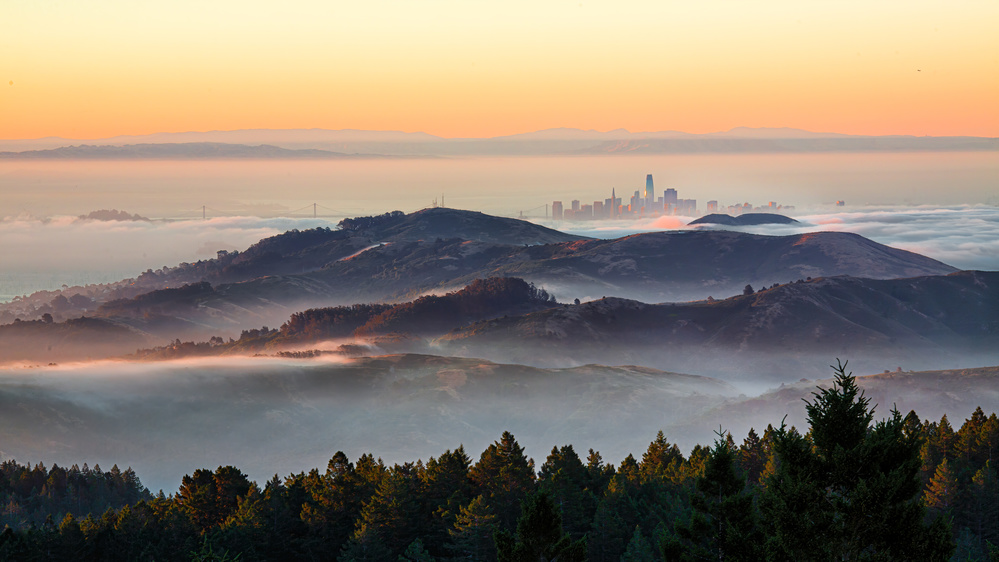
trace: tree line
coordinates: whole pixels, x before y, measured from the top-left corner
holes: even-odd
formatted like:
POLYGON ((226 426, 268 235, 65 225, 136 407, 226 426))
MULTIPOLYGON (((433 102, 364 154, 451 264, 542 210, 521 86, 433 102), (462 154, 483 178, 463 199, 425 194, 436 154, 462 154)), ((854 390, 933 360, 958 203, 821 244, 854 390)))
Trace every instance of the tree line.
POLYGON ((189 560, 475 560, 503 562, 517 560, 602 561, 777 560, 986 560, 999 558, 999 487, 993 458, 999 445, 999 419, 978 409, 956 432, 946 419, 930 422, 892 410, 881 420, 843 365, 838 365, 833 387, 817 390, 806 404, 808 430, 769 425, 762 435, 751 429, 740 445, 722 429, 712 446, 697 446, 686 456, 660 432, 639 459, 630 455, 615 467, 591 449, 583 458, 571 444, 553 448, 539 468, 508 431, 473 461, 462 446, 428 459, 389 466, 367 453, 353 462, 338 451, 325 467, 256 484, 234 466, 200 469, 184 477, 176 494, 150 496, 128 470, 110 478, 97 471, 21 466, 9 461, 3 465, 0 493, 2 504, 30 505, 30 516, 8 522, 0 537, 0 559, 189 560), (102 490, 92 502, 73 506, 70 480, 75 490, 102 490))

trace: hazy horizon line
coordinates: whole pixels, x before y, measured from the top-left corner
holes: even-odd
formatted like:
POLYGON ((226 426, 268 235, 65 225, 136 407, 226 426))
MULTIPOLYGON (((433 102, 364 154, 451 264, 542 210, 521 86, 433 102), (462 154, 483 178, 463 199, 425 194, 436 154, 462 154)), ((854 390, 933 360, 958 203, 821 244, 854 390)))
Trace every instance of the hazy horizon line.
MULTIPOLYGON (((795 127, 779 126, 767 126, 755 127, 740 125, 729 129, 699 133, 671 129, 652 131, 632 131, 622 127, 605 130, 580 128, 567 126, 546 128, 492 136, 461 136, 449 137, 418 130, 409 131, 396 129, 360 129, 354 128, 332 129, 320 127, 254 128, 159 131, 143 133, 125 133, 101 137, 69 137, 57 135, 25 138, 2 138, 0 142, 21 142, 55 140, 78 141, 107 141, 115 139, 149 137, 159 135, 177 135, 270 132, 374 133, 383 134, 418 135, 444 141, 500 140, 547 133, 551 134, 561 132, 574 134, 609 135, 619 134, 629 136, 633 139, 644 138, 640 135, 675 135, 685 137, 694 137, 731 136, 737 138, 760 138, 751 134, 744 137, 740 137, 738 133, 774 133, 787 132, 797 135, 806 134, 810 137, 782 137, 767 135, 761 138, 957 138, 993 139, 999 136, 962 135, 858 134, 829 131, 815 131, 795 127)), ((569 140, 564 137, 550 137, 551 140, 569 140)))

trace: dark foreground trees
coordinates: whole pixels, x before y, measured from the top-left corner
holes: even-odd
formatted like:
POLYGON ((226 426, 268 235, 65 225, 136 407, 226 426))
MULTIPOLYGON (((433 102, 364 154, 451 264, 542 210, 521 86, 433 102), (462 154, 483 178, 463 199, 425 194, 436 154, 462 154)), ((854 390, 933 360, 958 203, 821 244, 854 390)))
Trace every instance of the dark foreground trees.
POLYGON ((586 542, 584 538, 575 541, 563 531, 561 510, 556 506, 551 495, 544 491, 540 491, 527 497, 523 502, 522 513, 518 521, 515 535, 505 530, 496 531, 495 540, 498 562, 526 562, 530 561, 573 562, 583 562, 586 558, 586 542))
POLYGON ((810 432, 806 436, 782 425, 774 434, 774 450, 778 459, 777 468, 767 481, 760 502, 767 558, 797 560, 947 560, 954 550, 949 525, 942 517, 927 525, 919 478, 921 437, 918 431, 908 431, 900 412, 893 410, 889 418, 872 424, 875 412, 843 364, 837 364, 834 387, 819 390, 806 408, 810 432))

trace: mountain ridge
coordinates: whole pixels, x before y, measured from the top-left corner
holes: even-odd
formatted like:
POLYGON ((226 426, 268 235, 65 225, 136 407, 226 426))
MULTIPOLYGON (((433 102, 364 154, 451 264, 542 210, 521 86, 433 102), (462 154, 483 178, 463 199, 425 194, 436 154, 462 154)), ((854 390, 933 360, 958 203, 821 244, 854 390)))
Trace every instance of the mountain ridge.
POLYGON ((478 322, 438 338, 442 352, 488 357, 490 349, 503 348, 508 359, 522 361, 544 357, 554 360, 625 362, 639 355, 652 365, 673 361, 681 354, 704 357, 708 348, 725 357, 775 354, 781 357, 810 356, 815 354, 909 356, 914 361, 937 355, 957 356, 969 350, 999 361, 999 272, 963 271, 947 275, 882 280, 840 276, 789 283, 726 299, 686 303, 649 304, 627 299, 607 298, 507 318, 478 322))
MULTIPOLYGON (((729 130, 706 133, 689 133, 678 131, 633 132, 623 129, 601 131, 572 128, 558 128, 490 137, 461 137, 447 138, 420 132, 314 129, 245 129, 222 131, 163 132, 140 135, 122 135, 98 139, 68 139, 60 137, 0 140, 0 151, 23 154, 19 156, 8 154, 4 158, 42 157, 23 153, 43 151, 82 145, 118 146, 144 144, 229 144, 247 147, 269 145, 288 150, 319 150, 327 152, 389 156, 413 156, 602 154, 637 152, 801 152, 857 150, 999 150, 999 139, 988 137, 954 136, 922 137, 907 135, 855 135, 780 127, 768 128, 735 127, 729 130)), ((48 153, 54 158, 62 153, 48 153)), ((300 155, 286 157, 320 157, 300 155)))

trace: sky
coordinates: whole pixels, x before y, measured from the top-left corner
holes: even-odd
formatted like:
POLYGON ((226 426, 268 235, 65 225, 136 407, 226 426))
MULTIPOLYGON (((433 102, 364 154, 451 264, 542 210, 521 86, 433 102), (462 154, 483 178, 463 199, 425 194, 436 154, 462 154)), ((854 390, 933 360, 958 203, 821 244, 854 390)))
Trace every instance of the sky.
POLYGON ((0 139, 55 137, 93 139, 125 134, 255 128, 311 128, 421 131, 446 137, 486 137, 559 127, 605 130, 713 132, 738 127, 789 127, 839 133, 999 136, 999 3, 994 0, 940 1, 883 0, 637 1, 404 0, 336 1, 159 1, 91 0, 87 2, 3 0, 0 17, 0 139))

